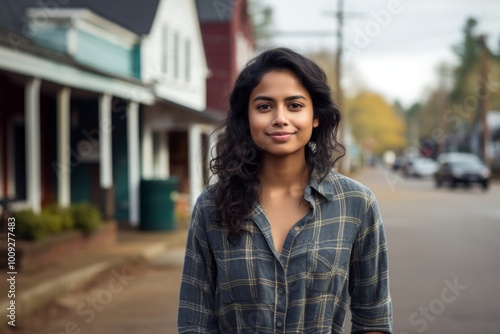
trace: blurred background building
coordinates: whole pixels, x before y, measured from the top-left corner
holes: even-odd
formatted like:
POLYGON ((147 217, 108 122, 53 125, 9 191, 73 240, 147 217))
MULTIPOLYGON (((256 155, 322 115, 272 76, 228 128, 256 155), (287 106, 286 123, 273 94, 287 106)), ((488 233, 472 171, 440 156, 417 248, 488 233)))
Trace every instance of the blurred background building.
POLYGON ((197 4, 205 50, 210 71, 207 81, 207 108, 224 113, 228 111, 228 96, 239 72, 246 63, 255 53, 255 45, 252 28, 252 19, 249 14, 247 1, 232 1, 220 2, 217 6, 213 1, 196 0, 197 4))
MULTIPOLYGON (((295 27, 295 31, 282 30, 285 25, 273 25, 273 14, 285 15, 293 9, 259 0, 183 1, 154 0, 149 2, 80 0, 54 1, 19 0, 1 2, 0 8, 0 198, 14 209, 30 208, 37 212, 52 202, 64 206, 83 201, 99 206, 105 218, 113 218, 137 226, 140 220, 140 180, 176 180, 176 190, 187 195, 191 205, 209 178, 208 164, 214 143, 210 133, 228 110, 227 96, 241 67, 259 50, 280 45, 295 47, 315 59, 325 70, 345 117, 344 142, 348 148, 347 173, 376 164, 387 150, 404 159, 417 155, 435 159, 441 153, 452 151, 472 152, 480 156, 495 173, 500 172, 500 156, 497 112, 500 102, 498 85, 499 53, 485 42, 485 37, 477 31, 478 22, 472 17, 465 22, 461 41, 452 47, 458 62, 439 64, 436 73, 436 82, 419 101, 411 105, 392 99, 364 84, 363 75, 352 63, 337 61, 343 54, 347 61, 361 53, 369 56, 369 46, 384 38, 379 16, 386 8, 364 16, 365 27, 380 25, 380 35, 372 36, 368 45, 358 46, 362 30, 345 21, 351 14, 339 6, 334 16, 319 9, 316 15, 328 20, 328 30, 314 31, 305 26, 295 27), (322 47, 304 50, 304 39, 314 42, 322 47), (346 29, 346 42, 337 36, 342 29, 346 29), (352 42, 360 49, 352 54, 352 42), (325 42, 330 38, 336 39, 332 46, 325 42)), ((399 22, 395 11, 387 24, 388 39, 399 22)))
POLYGON ((64 207, 76 202, 89 202, 99 207, 105 218, 115 218, 137 227, 140 217, 140 180, 176 178, 179 192, 190 194, 190 204, 198 196, 209 176, 208 167, 211 131, 215 123, 223 119, 227 109, 222 100, 240 68, 254 55, 254 45, 246 1, 225 1, 223 7, 205 6, 209 2, 156 0, 147 2, 76 0, 52 4, 30 0, 2 2, 0 13, 0 197, 14 209, 28 208, 37 212, 52 202, 64 207))

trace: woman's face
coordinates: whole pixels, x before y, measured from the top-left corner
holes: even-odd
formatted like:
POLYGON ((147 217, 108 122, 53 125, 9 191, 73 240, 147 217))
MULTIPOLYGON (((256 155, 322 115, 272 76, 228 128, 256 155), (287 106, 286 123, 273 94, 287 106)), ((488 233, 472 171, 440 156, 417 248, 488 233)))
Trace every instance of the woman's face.
POLYGON ((319 120, 314 118, 313 102, 308 92, 301 84, 297 77, 291 71, 272 71, 265 74, 259 83, 253 90, 250 96, 248 107, 249 125, 251 136, 255 144, 265 153, 282 156, 304 152, 304 149, 311 137, 313 129, 319 125, 319 120))

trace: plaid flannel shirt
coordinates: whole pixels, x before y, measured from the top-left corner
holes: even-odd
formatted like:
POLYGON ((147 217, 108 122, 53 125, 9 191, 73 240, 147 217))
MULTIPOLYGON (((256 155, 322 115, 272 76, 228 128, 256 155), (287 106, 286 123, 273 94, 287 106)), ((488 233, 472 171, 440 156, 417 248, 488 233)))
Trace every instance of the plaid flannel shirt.
POLYGON ((314 170, 304 195, 311 208, 308 214, 292 227, 279 254, 275 251, 269 222, 261 206, 255 202, 253 210, 245 221, 245 227, 248 231, 235 243, 228 242, 226 230, 209 219, 214 206, 207 189, 200 195, 194 208, 189 228, 180 297, 178 324, 178 333, 343 333, 343 325, 349 306, 352 313, 352 333, 375 331, 391 333, 392 319, 392 306, 389 290, 387 250, 380 212, 374 196, 367 187, 332 170, 321 182, 314 170))

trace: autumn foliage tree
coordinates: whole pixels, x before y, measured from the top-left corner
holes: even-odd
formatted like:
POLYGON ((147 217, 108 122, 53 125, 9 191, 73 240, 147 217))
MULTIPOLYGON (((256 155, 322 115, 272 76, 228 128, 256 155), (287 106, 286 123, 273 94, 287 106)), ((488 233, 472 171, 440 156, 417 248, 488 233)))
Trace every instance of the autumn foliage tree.
MULTIPOLYGON (((387 150, 391 150, 400 151, 406 147, 406 125, 404 119, 397 111, 395 107, 388 102, 380 95, 367 89, 361 76, 355 68, 346 68, 344 74, 344 78, 349 80, 343 80, 344 88, 344 100, 342 106, 342 113, 357 144, 364 147, 366 143, 375 154, 381 154, 387 150)), ((311 56, 319 66, 323 68, 327 75, 329 85, 334 89, 333 96, 334 100, 338 102, 338 96, 335 91, 335 80, 334 57, 329 51, 315 52, 311 56)))
POLYGON ((386 101, 383 97, 376 93, 368 91, 362 91, 351 98, 347 98, 344 110, 354 138, 360 143, 368 141, 375 142, 374 153, 381 154, 387 150, 393 150, 398 152, 406 147, 406 126, 404 121, 391 104, 386 101))

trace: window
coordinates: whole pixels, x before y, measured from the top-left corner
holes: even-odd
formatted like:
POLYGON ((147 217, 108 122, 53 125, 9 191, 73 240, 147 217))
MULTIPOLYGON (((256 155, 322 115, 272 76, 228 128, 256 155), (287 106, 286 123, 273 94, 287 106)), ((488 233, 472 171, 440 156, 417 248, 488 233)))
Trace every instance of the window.
POLYGON ((174 76, 177 80, 179 77, 179 61, 180 55, 179 38, 179 34, 180 33, 176 32, 174 34, 174 53, 173 57, 174 63, 174 76))
POLYGON ((164 25, 162 29, 161 43, 162 47, 161 54, 161 65, 162 73, 165 74, 168 72, 168 29, 167 25, 164 25))
POLYGON ((186 39, 185 44, 185 78, 186 82, 190 82, 191 78, 191 41, 188 39, 186 39))

